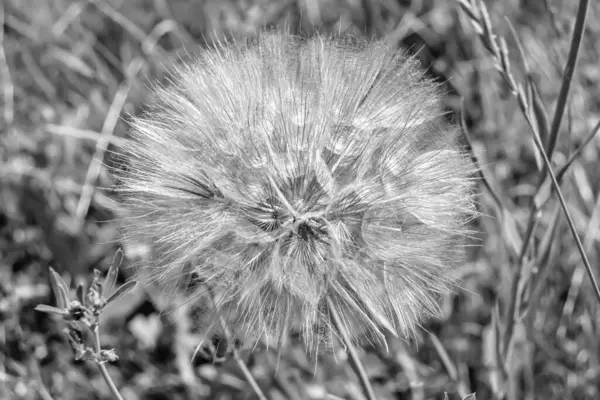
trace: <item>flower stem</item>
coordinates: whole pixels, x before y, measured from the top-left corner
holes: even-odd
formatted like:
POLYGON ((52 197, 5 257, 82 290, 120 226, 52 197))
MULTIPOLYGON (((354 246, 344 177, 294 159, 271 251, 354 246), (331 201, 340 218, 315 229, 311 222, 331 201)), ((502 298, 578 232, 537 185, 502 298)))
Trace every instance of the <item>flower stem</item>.
MULTIPOLYGON (((232 343, 233 347, 233 357, 241 371, 244 376, 259 400, 267 400, 266 396, 260 387, 246 364, 239 354, 239 350, 237 346, 234 342, 234 340, 224 319, 220 318, 221 326, 226 339, 227 339, 228 343, 232 343)), ((211 299, 214 306, 214 301, 211 295, 211 299)))
POLYGON ((350 339, 349 335, 333 302, 329 296, 327 298, 327 304, 333 325, 340 335, 348 352, 350 364, 359 379, 361 385, 367 399, 370 400, 377 400, 365 370, 361 362, 357 352, 350 339))
POLYGON ((241 371, 252 388, 254 392, 260 400, 267 400, 267 398, 264 394, 256 381, 248 368, 246 364, 240 356, 239 351, 234 344, 233 356, 241 371))
POLYGON ((549 139, 546 149, 549 159, 551 159, 556 145, 563 114, 568 100, 570 87, 577 64, 582 40, 584 35, 589 5, 589 0, 580 0, 578 8, 568 56, 563 75, 560 90, 554 112, 549 139))
MULTIPOLYGON (((105 381, 108 386, 111 393, 116 400, 124 400, 120 394, 112 379, 109 374, 104 362, 97 362, 98 367, 105 381)), ((100 340, 99 329, 97 324, 93 330, 95 338, 94 345, 96 354, 100 354, 101 349, 100 340)))

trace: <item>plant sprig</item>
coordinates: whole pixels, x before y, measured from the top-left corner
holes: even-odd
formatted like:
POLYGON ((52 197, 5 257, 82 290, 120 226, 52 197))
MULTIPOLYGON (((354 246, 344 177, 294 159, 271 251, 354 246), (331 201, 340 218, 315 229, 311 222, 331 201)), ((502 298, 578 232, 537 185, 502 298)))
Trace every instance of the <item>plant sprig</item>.
POLYGON ((56 306, 41 304, 36 306, 35 310, 61 316, 67 325, 64 331, 75 353, 75 360, 88 360, 96 363, 113 396, 117 400, 123 399, 111 378, 104 364, 117 361, 118 357, 114 349, 102 349, 100 340, 99 327, 101 314, 105 307, 127 293, 137 285, 137 281, 129 281, 116 288, 116 283, 119 268, 122 258, 122 253, 120 249, 115 256, 114 260, 105 277, 101 277, 100 271, 94 270, 93 278, 87 288, 82 284, 78 285, 76 291, 76 299, 71 299, 70 289, 66 282, 54 269, 50 267, 50 284, 57 302, 56 306))
MULTIPOLYGON (((514 78, 509 61, 508 47, 504 38, 496 35, 493 30, 489 13, 483 0, 458 0, 459 5, 468 17, 476 31, 483 46, 493 57, 495 67, 515 98, 524 117, 531 131, 537 159, 541 171, 536 192, 531 199, 528 222, 525 233, 522 237, 517 266, 512 284, 510 295, 501 353, 504 359, 504 371, 507 372, 512 346, 513 333, 520 316, 521 299, 523 290, 531 276, 531 268, 525 268, 530 246, 544 207, 554 191, 556 194, 597 298, 600 303, 600 290, 593 271, 569 211, 560 186, 563 178, 576 157, 580 154, 582 149, 598 131, 600 125, 596 126, 571 156, 565 165, 555 174, 550 161, 556 146, 563 114, 565 110, 572 80, 577 63, 581 42, 584 33, 589 0, 580 0, 572 36, 570 48, 563 74, 561 86, 551 124, 533 80, 530 78, 522 47, 513 28, 511 28, 528 76, 525 88, 514 78)), ((555 217, 553 224, 549 229, 552 233, 550 240, 554 237, 559 218, 555 217)))

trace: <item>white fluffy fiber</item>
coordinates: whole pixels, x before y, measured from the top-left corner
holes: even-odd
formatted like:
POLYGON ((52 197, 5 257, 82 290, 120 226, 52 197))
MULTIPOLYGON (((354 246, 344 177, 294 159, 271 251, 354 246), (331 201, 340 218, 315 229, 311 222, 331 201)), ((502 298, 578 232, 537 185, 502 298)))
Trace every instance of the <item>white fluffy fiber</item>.
POLYGON ((133 120, 131 134, 135 143, 123 154, 127 167, 119 174, 122 218, 127 241, 153 244, 157 256, 141 270, 172 291, 175 282, 192 278, 213 291, 216 301, 213 315, 226 320, 238 337, 257 339, 262 336, 280 342, 292 330, 299 332, 309 347, 330 339, 332 330, 325 298, 329 297, 352 334, 381 336, 384 331, 409 335, 422 316, 437 313, 437 294, 448 289, 452 268, 462 260, 462 240, 473 212, 472 183, 473 164, 457 143, 457 130, 443 121, 437 86, 425 78, 417 62, 376 42, 318 37, 305 40, 282 33, 261 35, 255 42, 224 45, 178 68, 170 85, 155 89, 155 99, 146 112, 133 120))

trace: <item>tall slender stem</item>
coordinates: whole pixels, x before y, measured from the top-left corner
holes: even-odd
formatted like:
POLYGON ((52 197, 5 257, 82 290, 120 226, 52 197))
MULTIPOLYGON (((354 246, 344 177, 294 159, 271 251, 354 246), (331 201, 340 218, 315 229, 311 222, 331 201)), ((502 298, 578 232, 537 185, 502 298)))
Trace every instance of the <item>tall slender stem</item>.
MULTIPOLYGON (((108 386, 111 393, 116 400, 124 400, 120 394, 116 386, 112 380, 104 363, 102 362, 97 362, 98 367, 104 379, 108 386)), ((98 325, 96 325, 93 330, 95 338, 94 347, 95 345, 95 351, 99 356, 101 349, 100 338, 98 325)))
POLYGON ((569 51, 555 110, 550 131, 549 140, 546 148, 549 160, 551 159, 554 151, 558 136, 558 133, 568 98, 571 83, 577 63, 582 40, 585 29, 586 21, 589 5, 589 0, 580 0, 578 8, 569 51))
POLYGON ((257 396, 260 400, 267 400, 267 398, 253 376, 245 362, 242 359, 239 354, 239 350, 234 345, 233 356, 235 360, 247 381, 250 385, 257 396))
POLYGON ((355 349, 344 325, 334 303, 328 295, 327 300, 327 304, 333 325, 340 335, 348 351, 350 364, 359 379, 361 385, 368 400, 377 400, 365 370, 355 349))

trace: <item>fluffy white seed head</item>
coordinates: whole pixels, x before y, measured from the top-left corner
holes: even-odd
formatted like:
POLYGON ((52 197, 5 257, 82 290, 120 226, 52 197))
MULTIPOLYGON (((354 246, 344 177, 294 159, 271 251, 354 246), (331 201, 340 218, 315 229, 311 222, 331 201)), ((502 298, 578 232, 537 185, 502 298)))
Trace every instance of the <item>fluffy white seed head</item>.
POLYGON ((409 335, 422 316, 437 313, 436 295, 448 289, 452 268, 462 261, 462 240, 473 212, 472 181, 473 164, 457 143, 457 130, 443 120, 437 86, 425 78, 416 61, 381 44, 351 39, 301 39, 284 34, 264 34, 254 42, 225 45, 177 68, 170 85, 156 88, 154 102, 132 124, 133 145, 124 153, 126 168, 119 173, 122 216, 127 240, 152 244, 156 257, 141 270, 166 287, 191 277, 214 295, 213 315, 228 322, 238 337, 267 337, 279 342, 292 330, 300 333, 309 347, 327 342, 333 331, 326 301, 328 297, 352 334, 380 337, 385 330, 409 335))

